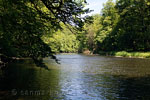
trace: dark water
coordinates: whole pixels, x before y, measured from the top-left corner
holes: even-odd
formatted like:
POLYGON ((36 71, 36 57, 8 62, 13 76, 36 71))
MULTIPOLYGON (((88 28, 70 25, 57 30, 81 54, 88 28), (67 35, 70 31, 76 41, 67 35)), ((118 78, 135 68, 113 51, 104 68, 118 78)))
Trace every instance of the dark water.
POLYGON ((65 55, 57 55, 58 59, 59 59, 61 64, 57 64, 52 60, 47 57, 44 61, 50 70, 46 70, 35 66, 31 59, 19 61, 9 64, 9 67, 6 68, 7 72, 3 71, 0 72, 1 76, 0 81, 0 100, 150 100, 150 59, 141 59, 119 58, 112 57, 92 56, 88 56, 76 54, 70 54, 65 55))

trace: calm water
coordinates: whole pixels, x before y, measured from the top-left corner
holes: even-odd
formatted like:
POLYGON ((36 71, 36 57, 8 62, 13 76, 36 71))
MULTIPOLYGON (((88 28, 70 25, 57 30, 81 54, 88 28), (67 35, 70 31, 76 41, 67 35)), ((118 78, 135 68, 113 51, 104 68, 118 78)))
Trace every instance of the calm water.
POLYGON ((94 56, 88 56, 76 54, 68 54, 64 55, 57 55, 57 57, 60 61, 61 64, 57 64, 52 60, 46 57, 44 61, 50 70, 46 70, 35 66, 31 60, 24 60, 9 64, 9 67, 6 68, 7 72, 3 71, 0 72, 1 76, 0 81, 0 100, 150 100, 150 59, 141 59, 119 58, 112 57, 94 56))

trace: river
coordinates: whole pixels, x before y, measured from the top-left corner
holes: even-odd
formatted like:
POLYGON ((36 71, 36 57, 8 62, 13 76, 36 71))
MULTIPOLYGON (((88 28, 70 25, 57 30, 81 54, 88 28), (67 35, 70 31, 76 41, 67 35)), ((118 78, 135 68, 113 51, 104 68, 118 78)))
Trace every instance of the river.
POLYGON ((36 66, 30 59, 22 60, 17 61, 9 64, 5 71, 0 72, 2 77, 0 81, 0 100, 150 100, 150 59, 123 58, 110 57, 100 56, 91 56, 79 54, 60 54, 55 56, 59 59, 60 64, 54 63, 56 62, 49 58, 44 59, 45 64, 48 66, 49 70, 44 69, 36 66))

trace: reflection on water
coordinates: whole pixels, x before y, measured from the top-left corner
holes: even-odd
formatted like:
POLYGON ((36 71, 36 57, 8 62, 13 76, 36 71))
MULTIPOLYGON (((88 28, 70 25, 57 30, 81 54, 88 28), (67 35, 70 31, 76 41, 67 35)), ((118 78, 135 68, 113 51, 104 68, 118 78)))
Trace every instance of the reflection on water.
POLYGON ((70 54, 72 55, 66 54, 68 55, 57 55, 58 59, 59 59, 61 64, 57 64, 52 60, 46 57, 44 61, 50 70, 46 70, 35 66, 31 60, 25 60, 12 63, 6 68, 7 72, 3 71, 3 77, 1 74, 0 83, 0 100, 150 100, 150 59, 141 59, 119 58, 110 57, 94 56, 89 56, 74 54, 70 54))

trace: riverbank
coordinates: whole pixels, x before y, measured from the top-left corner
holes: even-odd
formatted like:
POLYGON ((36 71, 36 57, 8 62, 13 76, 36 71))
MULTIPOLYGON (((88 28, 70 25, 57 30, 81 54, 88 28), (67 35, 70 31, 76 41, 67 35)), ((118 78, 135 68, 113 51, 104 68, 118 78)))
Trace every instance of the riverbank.
MULTIPOLYGON (((120 51, 112 51, 108 52, 104 51, 99 51, 98 53, 94 53, 88 50, 83 51, 81 54, 88 55, 95 55, 108 56, 121 57, 135 58, 150 58, 150 52, 134 52, 120 51)), ((64 54, 68 54, 68 53, 61 53, 64 54)), ((70 53, 69 54, 73 54, 74 53, 70 53)))
POLYGON ((120 51, 111 51, 109 52, 101 51, 97 54, 105 56, 111 56, 120 57, 124 57, 137 58, 150 58, 150 52, 134 52, 120 51))

